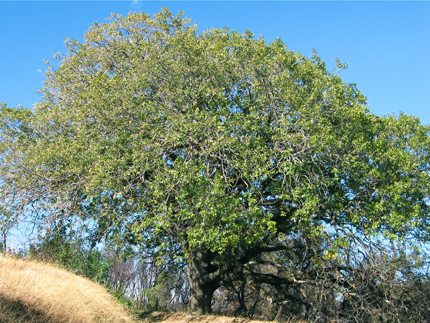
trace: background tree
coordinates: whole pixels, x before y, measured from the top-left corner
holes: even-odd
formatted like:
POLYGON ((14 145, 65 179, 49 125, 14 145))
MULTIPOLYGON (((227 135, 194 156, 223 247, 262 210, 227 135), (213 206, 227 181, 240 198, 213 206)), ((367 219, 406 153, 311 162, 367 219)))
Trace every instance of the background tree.
POLYGON ((243 282, 269 285, 301 306, 301 291, 315 280, 321 270, 321 256, 336 258, 349 257, 340 253, 352 240, 378 233, 390 239, 411 238, 424 240, 428 238, 429 128, 421 125, 417 117, 378 117, 367 111, 365 98, 354 85, 344 83, 338 75, 327 72, 324 62, 314 53, 310 59, 287 49, 281 39, 269 44, 246 30, 242 35, 226 28, 199 33, 189 19, 173 15, 166 9, 153 17, 140 13, 125 17, 114 15, 111 22, 90 27, 82 42, 67 40, 68 54, 57 56, 57 64, 48 68, 42 100, 32 111, 2 107, 1 201, 12 214, 30 216, 36 221, 47 222, 59 217, 86 228, 93 226, 92 234, 118 245, 134 246, 157 253, 159 261, 168 258, 177 263, 186 262, 190 288, 189 311, 200 314, 211 312, 212 293, 220 287, 243 282), (296 257, 304 257, 308 266, 307 280, 300 280, 301 272, 275 270, 296 257), (279 263, 274 253, 284 254, 284 263, 279 263))

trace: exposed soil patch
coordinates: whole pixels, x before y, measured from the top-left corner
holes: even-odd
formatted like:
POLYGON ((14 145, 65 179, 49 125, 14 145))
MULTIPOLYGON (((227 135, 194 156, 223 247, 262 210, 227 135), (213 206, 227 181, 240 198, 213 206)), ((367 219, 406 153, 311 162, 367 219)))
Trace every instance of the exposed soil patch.
POLYGON ((151 312, 145 312, 140 315, 140 318, 149 323, 264 323, 261 321, 254 321, 242 318, 238 318, 217 316, 212 315, 198 316, 193 316, 182 313, 151 312))

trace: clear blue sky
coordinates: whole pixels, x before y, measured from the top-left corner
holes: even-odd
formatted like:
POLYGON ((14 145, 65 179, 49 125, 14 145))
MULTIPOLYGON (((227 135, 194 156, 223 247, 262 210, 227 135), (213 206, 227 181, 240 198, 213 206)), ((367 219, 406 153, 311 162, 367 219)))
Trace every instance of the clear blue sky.
POLYGON ((370 110, 379 115, 402 112, 418 116, 424 124, 430 124, 430 2, 371 2, 337 2, 302 2, 284 1, 265 2, 171 1, 90 1, 0 1, 0 100, 11 106, 21 105, 29 108, 40 99, 36 91, 41 88, 45 76, 37 70, 45 70, 44 59, 50 60, 56 52, 63 51, 66 37, 80 39, 89 26, 96 21, 101 22, 113 12, 125 15, 132 10, 155 14, 165 5, 174 13, 182 11, 199 25, 199 30, 205 30, 211 27, 229 27, 240 32, 246 28, 270 42, 279 37, 293 50, 309 56, 313 47, 332 70, 336 56, 343 62, 349 62, 349 68, 341 74, 345 81, 355 83, 368 99, 370 110))

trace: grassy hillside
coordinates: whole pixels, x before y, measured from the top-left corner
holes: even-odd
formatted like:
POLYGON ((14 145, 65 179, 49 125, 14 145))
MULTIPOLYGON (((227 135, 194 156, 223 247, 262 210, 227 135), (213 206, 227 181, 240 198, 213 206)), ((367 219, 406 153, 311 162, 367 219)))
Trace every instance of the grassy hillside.
MULTIPOLYGON (((0 323, 138 323, 135 319, 102 287, 85 278, 79 276, 53 265, 39 262, 14 258, 0 255, 0 323)), ((212 316, 193 317, 182 313, 171 313, 154 312, 141 314, 139 322, 150 323, 253 323, 258 323, 247 319, 212 316)), ((305 322, 293 319, 287 322, 305 322)))
POLYGON ((84 278, 54 266, 38 262, 12 258, 13 257, 0 256, 0 323, 7 323, 29 322, 52 323, 133 323, 133 319, 122 306, 118 304, 104 288, 84 278))

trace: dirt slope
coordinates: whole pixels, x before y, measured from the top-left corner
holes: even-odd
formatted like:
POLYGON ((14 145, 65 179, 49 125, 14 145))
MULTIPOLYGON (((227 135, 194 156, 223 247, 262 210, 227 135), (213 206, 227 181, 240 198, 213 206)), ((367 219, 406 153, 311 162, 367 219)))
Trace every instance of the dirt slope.
MULTIPOLYGON (((144 313, 139 316, 143 322, 152 323, 268 323, 270 322, 256 321, 241 318, 225 317, 209 315, 196 317, 192 316, 182 313, 174 313, 154 312, 149 313, 144 313)), ((300 322, 305 323, 305 321, 295 320, 290 320, 291 323, 295 322, 300 323, 300 322)))

